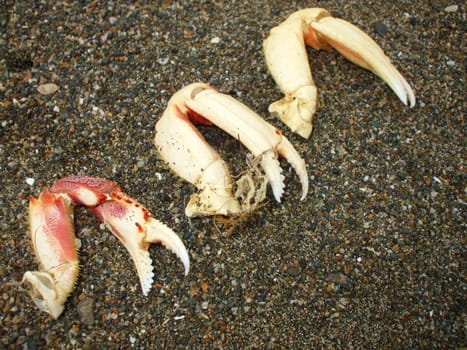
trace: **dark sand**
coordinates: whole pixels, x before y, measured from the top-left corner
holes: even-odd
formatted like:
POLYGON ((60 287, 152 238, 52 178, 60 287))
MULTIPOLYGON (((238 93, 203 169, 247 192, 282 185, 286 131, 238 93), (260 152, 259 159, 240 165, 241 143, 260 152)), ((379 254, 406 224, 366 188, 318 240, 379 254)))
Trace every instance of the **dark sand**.
MULTIPOLYGON (((0 2, 0 250, 0 348, 14 349, 458 349, 466 346, 465 325, 465 124, 465 6, 445 1, 375 1, 365 5, 358 1, 320 1, 318 5, 359 26, 376 40, 411 84, 418 100, 414 109, 404 106, 381 79, 341 58, 336 51, 324 52, 309 50, 314 78, 319 90, 320 109, 316 112, 312 137, 308 141, 290 132, 280 121, 268 116, 267 105, 281 96, 263 62, 262 41, 269 30, 299 8, 314 6, 310 1, 213 1, 147 2, 115 1, 104 5, 97 2, 37 2, 7 0, 0 2), (279 205, 269 191, 267 204, 226 236, 227 229, 215 224, 212 218, 187 219, 183 208, 194 188, 171 173, 158 157, 153 146, 154 126, 171 95, 185 84, 202 80, 239 99, 283 131, 306 160, 312 190, 301 203, 298 179, 285 161, 286 191, 279 205), (38 269, 28 234, 27 199, 63 176, 85 174, 113 180, 181 235, 191 255, 192 271, 184 278, 182 265, 171 253, 157 245, 150 249, 156 269, 154 288, 146 298, 142 295, 134 266, 125 249, 82 208, 76 209, 76 230, 82 244, 80 278, 58 321, 39 311, 17 284, 26 270, 38 269), (52 95, 40 95, 36 87, 53 81, 60 89, 52 95)), ((247 167, 246 150, 218 129, 202 128, 211 143, 223 152, 236 174, 247 167)))

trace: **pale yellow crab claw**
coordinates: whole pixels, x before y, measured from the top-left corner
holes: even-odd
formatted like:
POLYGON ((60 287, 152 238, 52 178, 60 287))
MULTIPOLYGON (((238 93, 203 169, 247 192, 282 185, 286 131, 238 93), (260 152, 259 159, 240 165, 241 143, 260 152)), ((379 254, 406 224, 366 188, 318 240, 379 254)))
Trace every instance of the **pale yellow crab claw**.
POLYGON ((196 88, 196 93, 193 98, 185 102, 186 107, 192 112, 205 118, 242 143, 254 156, 260 158, 260 163, 272 188, 275 199, 280 203, 285 185, 281 167, 278 159, 278 155, 282 156, 288 161, 299 177, 302 188, 302 201, 308 192, 308 178, 304 161, 286 137, 276 128, 270 124, 249 108, 229 95, 221 93, 209 86, 205 86, 196 88))
POLYGON ((306 44, 316 49, 328 49, 332 46, 353 63, 371 71, 384 80, 396 94, 403 103, 411 107, 415 106, 415 95, 406 80, 392 64, 381 48, 364 32, 352 24, 343 20, 331 17, 327 10, 320 8, 311 8, 297 11, 281 24, 271 30, 269 37, 264 40, 264 51, 266 63, 271 74, 281 90, 285 94, 284 98, 270 105, 269 112, 283 120, 293 131, 306 138, 310 136, 312 129, 312 117, 317 107, 317 94, 315 85, 312 78, 305 47, 306 44))
POLYGON ((284 135, 250 109, 232 97, 221 93, 204 83, 193 83, 176 92, 169 102, 166 110, 156 125, 155 145, 161 157, 176 174, 198 187, 199 193, 192 196, 185 211, 187 216, 202 215, 241 215, 252 211, 264 198, 265 181, 270 182, 275 199, 280 202, 284 189, 284 179, 278 158, 280 154, 290 163, 299 177, 302 187, 302 199, 306 196, 308 189, 308 178, 305 167, 305 162, 284 135), (193 124, 192 120, 209 124, 213 124, 241 142, 253 155, 260 165, 265 174, 259 181, 251 180, 248 173, 236 182, 237 189, 233 195, 231 176, 225 163, 206 141, 193 124))
POLYGON ((40 271, 27 271, 23 277, 23 283, 29 287, 31 297, 39 309, 48 313, 55 319, 62 313, 66 299, 72 291, 77 278, 79 268, 77 251, 79 247, 78 241, 75 237, 72 215, 72 208, 70 198, 46 191, 41 193, 38 199, 31 197, 29 209, 30 233, 34 251, 39 261, 41 269, 40 271))

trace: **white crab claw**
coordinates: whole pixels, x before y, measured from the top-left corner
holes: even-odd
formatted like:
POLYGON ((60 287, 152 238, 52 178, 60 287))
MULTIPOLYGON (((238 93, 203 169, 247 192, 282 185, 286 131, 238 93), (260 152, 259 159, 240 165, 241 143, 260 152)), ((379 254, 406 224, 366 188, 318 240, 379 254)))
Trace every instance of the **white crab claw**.
POLYGON ((312 117, 316 110, 317 106, 316 88, 312 78, 305 47, 306 44, 316 49, 328 49, 331 45, 345 57, 354 63, 373 72, 385 81, 404 104, 415 105, 415 97, 411 88, 404 78, 392 64, 382 50, 368 35, 352 24, 343 20, 334 18, 323 8, 310 8, 297 11, 289 16, 287 20, 272 29, 268 38, 263 41, 265 59, 270 73, 286 97, 270 105, 269 110, 272 114, 280 118, 295 132, 306 138, 310 136, 312 129, 312 117))
POLYGON ((201 89, 199 85, 195 85, 196 92, 191 99, 185 102, 186 107, 192 112, 199 114, 230 135, 238 140, 256 157, 261 158, 260 163, 271 185, 275 198, 279 203, 283 192, 284 186, 282 171, 277 155, 281 155, 290 163, 300 179, 302 187, 302 200, 308 192, 308 178, 304 161, 286 137, 278 130, 249 108, 229 95, 223 94, 206 85, 201 89))
POLYGON ((341 19, 328 17, 311 24, 311 27, 318 32, 320 37, 337 50, 346 58, 352 62, 362 67, 371 71, 385 81, 404 104, 409 104, 412 108, 415 104, 415 96, 412 89, 400 72, 396 69, 379 45, 374 41, 364 32, 354 25, 341 19))
POLYGON ((70 199, 66 196, 45 191, 41 193, 38 199, 31 197, 29 208, 30 234, 35 254, 40 264, 40 271, 27 271, 23 277, 23 283, 28 286, 31 297, 39 309, 48 313, 54 318, 58 318, 64 308, 64 303, 72 291, 78 274, 79 267, 77 250, 78 246, 75 236, 72 215, 72 208, 70 199))
MULTIPOLYGON (((230 175, 226 165, 219 155, 206 141, 190 120, 202 120, 218 127, 244 144, 259 161, 273 190, 276 200, 280 201, 284 187, 284 179, 278 159, 278 154, 286 158, 299 176, 302 186, 302 200, 306 195, 308 188, 308 179, 303 159, 281 132, 265 121, 250 109, 230 96, 220 93, 208 85, 201 83, 193 83, 179 90, 171 99, 163 115, 156 125, 155 144, 161 156, 178 175, 197 186, 201 193, 193 196, 186 210, 186 215, 226 215, 239 214, 253 210, 247 202, 238 202, 239 198, 232 196, 232 184, 230 175), (195 203, 196 210, 192 210, 195 203)), ((251 195, 247 198, 264 198, 261 194, 251 195)), ((250 181, 242 181, 243 183, 253 183, 250 181)), ((265 188, 259 184, 257 188, 265 188)))

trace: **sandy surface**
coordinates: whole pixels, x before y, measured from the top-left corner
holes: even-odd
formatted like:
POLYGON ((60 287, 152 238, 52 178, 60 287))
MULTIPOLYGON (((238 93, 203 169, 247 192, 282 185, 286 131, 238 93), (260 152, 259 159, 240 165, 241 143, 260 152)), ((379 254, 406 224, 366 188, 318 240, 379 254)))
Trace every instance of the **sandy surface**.
MULTIPOLYGON (((403 105, 381 79, 341 58, 337 52, 309 51, 320 104, 309 141, 292 134, 280 121, 268 116, 267 105, 281 96, 265 66, 261 42, 270 29, 297 9, 314 5, 303 1, 212 1, 163 3, 120 1, 106 4, 75 2, 35 2, 6 0, 0 3, 0 244, 0 347, 12 349, 282 349, 328 348, 343 349, 456 349, 467 345, 465 334, 465 124, 465 8, 459 3, 443 1, 378 1, 363 5, 358 1, 320 1, 319 5, 366 30, 382 47, 414 88, 418 103, 411 109, 403 105), (153 146, 154 126, 171 95, 185 84, 201 80, 240 99, 284 132, 306 161, 312 190, 302 203, 298 179, 285 162, 286 190, 282 203, 276 203, 269 191, 266 205, 234 229, 230 236, 210 218, 188 220, 183 209, 194 188, 171 173, 158 157, 153 146), (57 321, 40 312, 17 284, 25 271, 38 268, 28 234, 27 199, 63 176, 85 174, 114 180, 181 236, 190 252, 192 271, 186 278, 179 260, 156 244, 150 250, 156 269, 154 289, 143 298, 133 264, 124 248, 83 209, 76 209, 76 230, 82 244, 80 277, 61 317, 57 321), (44 83, 55 83, 60 90, 44 96, 36 90, 44 83), (381 23, 389 30, 382 34, 381 23)), ((247 152, 234 140, 227 137, 219 130, 203 128, 210 142, 222 151, 236 173, 247 167, 247 152)))

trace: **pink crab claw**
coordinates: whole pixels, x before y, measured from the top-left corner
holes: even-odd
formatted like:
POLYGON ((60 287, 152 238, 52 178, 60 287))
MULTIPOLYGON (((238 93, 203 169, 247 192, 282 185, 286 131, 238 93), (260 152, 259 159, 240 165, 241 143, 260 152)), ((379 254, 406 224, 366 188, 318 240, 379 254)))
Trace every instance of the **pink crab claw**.
MULTIPOLYGON (((215 125, 241 142, 258 160, 272 189, 276 200, 280 202, 284 189, 284 179, 278 158, 278 154, 282 156, 290 163, 300 179, 302 187, 302 199, 306 196, 308 189, 308 179, 304 161, 285 136, 250 109, 230 96, 219 92, 204 83, 193 83, 183 88, 173 95, 163 115, 156 125, 155 145, 160 155, 174 172, 197 187, 199 192, 191 197, 185 211, 187 216, 206 215, 239 215, 252 210, 249 200, 240 201, 237 195, 232 194, 233 188, 232 180, 226 164, 219 155, 208 143, 192 123, 194 121, 215 125)), ((260 194, 255 201, 254 206, 265 197, 260 194)), ((242 186, 245 182, 237 181, 236 186, 242 186)))
POLYGON ((40 309, 49 313, 53 318, 57 318, 63 311, 65 301, 71 292, 78 276, 78 241, 75 237, 73 222, 73 205, 82 205, 99 218, 124 245, 129 252, 136 266, 144 296, 151 289, 154 273, 148 250, 150 243, 161 243, 176 254, 185 266, 185 275, 189 270, 189 256, 183 243, 177 235, 165 225, 154 219, 147 209, 121 191, 119 186, 110 181, 86 176, 72 176, 57 181, 50 189, 41 193, 38 199, 31 197, 29 213, 30 217, 30 232, 35 254, 41 266, 41 271, 29 271, 24 274, 23 282, 29 285, 32 299, 40 309))
POLYGON ((31 297, 40 310, 47 312, 56 319, 62 313, 65 301, 71 292, 77 279, 79 267, 77 251, 79 247, 78 241, 75 237, 72 215, 72 207, 70 198, 66 195, 51 193, 47 190, 40 194, 38 199, 30 197, 29 213, 30 233, 34 252, 39 261, 41 267, 41 271, 29 271, 24 274, 23 283, 29 284, 31 297))
POLYGON ((393 65, 380 47, 364 32, 350 23, 343 20, 332 17, 327 10, 320 8, 311 8, 298 11, 289 16, 287 20, 272 29, 269 36, 263 43, 265 59, 269 70, 273 78, 286 97, 271 104, 269 110, 271 114, 281 119, 293 131, 306 138, 310 136, 312 129, 312 117, 317 107, 317 90, 312 78, 306 51, 305 44, 317 49, 328 49, 332 46, 351 62, 371 71, 385 81, 405 105, 409 103, 412 108, 415 104, 415 97, 411 88, 405 79, 393 65))

